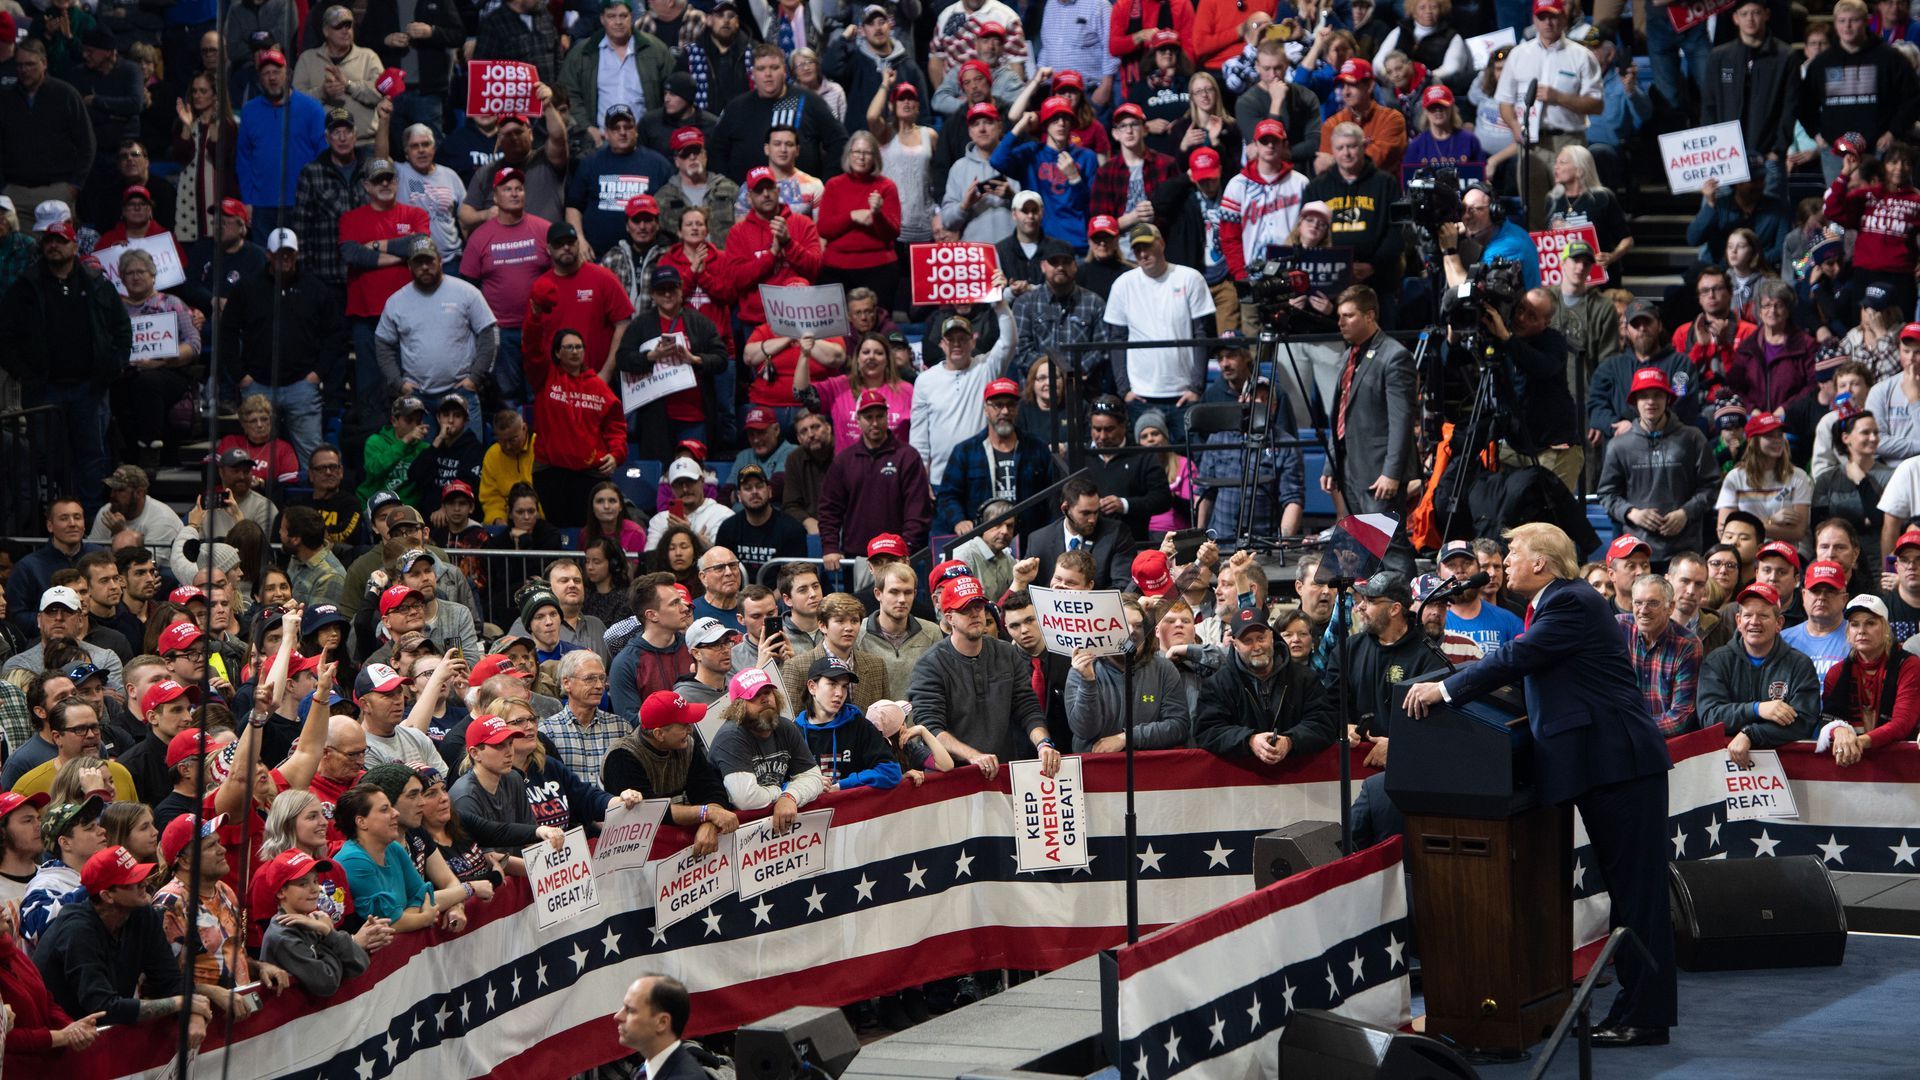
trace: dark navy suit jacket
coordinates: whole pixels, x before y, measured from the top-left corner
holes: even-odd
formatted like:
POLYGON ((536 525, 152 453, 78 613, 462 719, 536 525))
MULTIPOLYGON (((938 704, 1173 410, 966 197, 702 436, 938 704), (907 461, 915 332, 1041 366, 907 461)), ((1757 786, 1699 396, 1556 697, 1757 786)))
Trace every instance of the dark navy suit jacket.
POLYGON ((1672 768, 1666 744, 1643 704, 1624 636, 1613 618, 1610 601, 1580 580, 1556 580, 1535 597, 1533 616, 1528 630, 1444 682, 1451 700, 1461 702, 1522 679, 1530 727, 1535 743, 1535 781, 1542 803, 1555 804, 1572 800, 1597 787, 1651 775, 1672 768))

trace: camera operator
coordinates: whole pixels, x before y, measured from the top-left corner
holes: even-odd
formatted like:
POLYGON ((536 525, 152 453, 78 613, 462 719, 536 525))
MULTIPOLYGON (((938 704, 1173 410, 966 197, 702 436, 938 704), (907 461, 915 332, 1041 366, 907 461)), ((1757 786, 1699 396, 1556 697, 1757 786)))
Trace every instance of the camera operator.
MULTIPOLYGON (((1580 419, 1567 384, 1569 347, 1564 336, 1552 328, 1553 298, 1545 288, 1533 288, 1524 293, 1514 307, 1511 326, 1491 304, 1482 311, 1482 322, 1488 338, 1498 345, 1515 396, 1511 411, 1512 420, 1500 449, 1500 461, 1510 466, 1524 466, 1531 457, 1554 474, 1576 494, 1585 456, 1580 440, 1580 419)), ((1457 256, 1447 259, 1450 281, 1457 256)))
POLYGON ((1541 276, 1537 248, 1529 233, 1519 224, 1506 218, 1504 211, 1496 205, 1491 189, 1482 182, 1474 181, 1463 190, 1460 200, 1462 221, 1442 224, 1437 233, 1438 246, 1444 262, 1449 286, 1457 286, 1467 279, 1466 266, 1471 262, 1489 263, 1498 258, 1510 259, 1520 266, 1525 287, 1531 289, 1541 286, 1541 276))

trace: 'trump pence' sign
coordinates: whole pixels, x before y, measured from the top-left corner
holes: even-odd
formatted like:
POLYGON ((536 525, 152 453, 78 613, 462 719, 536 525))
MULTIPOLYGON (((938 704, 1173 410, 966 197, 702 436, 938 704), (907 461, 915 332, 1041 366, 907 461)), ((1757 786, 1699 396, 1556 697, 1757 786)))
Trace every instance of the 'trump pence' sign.
POLYGON ((533 893, 533 903, 539 928, 543 930, 592 910, 598 906, 592 862, 583 828, 576 827, 566 833, 564 845, 558 851, 543 841, 523 849, 523 856, 533 893))
POLYGON ((1752 766, 1744 769, 1729 758, 1725 759, 1726 810, 1729 821, 1767 819, 1798 818, 1797 806, 1776 750, 1755 750, 1751 752, 1752 766))
POLYGON ((1088 829, 1080 756, 1062 757, 1057 774, 1051 779, 1043 775, 1038 760, 1016 761, 1010 765, 1018 873, 1088 866, 1088 829))
POLYGON ((768 328, 776 335, 798 338, 810 335, 816 338, 844 336, 849 333, 844 285, 835 284, 823 286, 784 286, 762 285, 758 287, 768 328))
POLYGON ((998 269, 997 253, 991 244, 964 242, 944 242, 909 245, 909 262, 913 304, 962 306, 992 302, 998 297, 991 280, 998 269))
POLYGON ((517 113, 539 114, 541 110, 536 91, 539 79, 537 70, 533 64, 515 61, 493 60, 473 60, 468 65, 468 93, 466 111, 470 114, 496 116, 517 113))
POLYGON ((1658 138, 1670 188, 1675 195, 1701 191, 1708 179, 1724 187, 1751 179, 1750 164, 1740 124, 1734 121, 1663 134, 1658 138))
POLYGON ((1029 589, 1048 651, 1069 656, 1083 647, 1100 656, 1124 654, 1129 633, 1128 624, 1120 593, 1112 590, 1100 591, 1059 590, 1035 587, 1029 589))

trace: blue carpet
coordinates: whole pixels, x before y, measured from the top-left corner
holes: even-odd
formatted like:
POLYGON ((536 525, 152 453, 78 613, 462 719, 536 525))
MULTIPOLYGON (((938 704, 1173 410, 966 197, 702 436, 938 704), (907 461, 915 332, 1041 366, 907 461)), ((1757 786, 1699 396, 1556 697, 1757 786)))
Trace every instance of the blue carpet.
MULTIPOLYGON (((1912 1031, 1915 1001, 1920 1001, 1920 938, 1850 934, 1845 962, 1841 967, 1679 974, 1680 1026, 1674 1029, 1670 1046, 1594 1051, 1595 1077, 1699 1079, 1741 1077, 1802 1078, 1843 1077, 1847 1080, 1920 1076, 1912 1031)), ((1577 1048, 1570 1038, 1557 1055, 1548 1077, 1577 1077, 1577 1048)), ((1480 1067, 1484 1080, 1519 1080, 1531 1074, 1533 1061, 1515 1065, 1480 1067)), ((1614 991, 1610 988, 1596 992, 1595 1019, 1602 1017, 1614 991)))

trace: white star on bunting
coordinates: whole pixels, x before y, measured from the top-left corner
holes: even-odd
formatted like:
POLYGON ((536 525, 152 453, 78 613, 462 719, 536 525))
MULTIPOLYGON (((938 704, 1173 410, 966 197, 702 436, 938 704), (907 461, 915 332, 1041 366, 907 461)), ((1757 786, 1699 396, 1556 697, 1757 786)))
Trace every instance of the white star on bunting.
POLYGON ((1210 1036, 1209 1049, 1224 1046, 1224 1034, 1226 1023, 1216 1010, 1213 1018, 1213 1022, 1209 1027, 1210 1036))
POLYGON ((1916 852, 1920 852, 1920 849, 1907 845, 1904 834, 1899 837, 1899 844, 1890 848, 1895 858, 1895 867, 1904 862, 1911 866, 1915 865, 1914 857, 1916 852))
POLYGON ((1214 847, 1204 852, 1209 859, 1209 869, 1216 867, 1225 868, 1229 865, 1227 860, 1233 853, 1233 849, 1225 849, 1221 839, 1217 838, 1214 847))
POLYGON ((1160 871, 1162 869, 1160 864, 1166 853, 1158 853, 1150 843, 1138 856, 1140 863, 1140 871, 1144 873, 1148 870, 1160 871))
POLYGON ((375 1059, 363 1057, 355 1070, 361 1080, 371 1080, 378 1063, 375 1059))
POLYGON ((857 895, 856 904, 862 901, 872 902, 872 891, 877 883, 870 881, 864 873, 855 886, 857 895))
POLYGON ((609 926, 606 936, 601 941, 604 952, 605 958, 613 958, 619 956, 619 935, 609 926))
POLYGON ((1179 1036, 1176 1032, 1170 1031, 1168 1040, 1165 1047, 1168 1058, 1168 1064, 1170 1068, 1179 1061, 1179 1036))
POLYGON ((971 867, 974 857, 963 850, 956 859, 955 875, 956 880, 960 877, 971 877, 971 867))
POLYGON ((924 879, 928 870, 918 867, 917 860, 911 864, 911 869, 904 874, 907 880, 907 891, 911 892, 916 886, 924 891, 926 887, 924 879))
POLYGON ((1842 853, 1849 848, 1849 845, 1838 843, 1836 834, 1831 834, 1827 843, 1815 845, 1822 851, 1823 862, 1828 862, 1838 865, 1843 865, 1842 853))
POLYGON ((755 917, 755 926, 770 924, 770 914, 772 910, 772 906, 763 895, 751 910, 755 917))
POLYGON ((1762 832, 1758 838, 1753 841, 1756 847, 1755 857, 1766 856, 1775 856, 1775 849, 1781 841, 1771 838, 1767 830, 1763 828, 1762 832))
POLYGON ((1252 1003, 1248 1011, 1250 1019, 1250 1028, 1252 1033, 1258 1034, 1262 1028, 1261 1003, 1256 993, 1252 999, 1252 1003))
POLYGON ((1710 823, 1705 829, 1708 836, 1710 847, 1721 846, 1720 831, 1723 825, 1716 814, 1710 818, 1710 823))
POLYGON ((710 909, 708 913, 702 917, 702 922, 706 925, 702 936, 717 936, 721 931, 721 913, 716 909, 710 909))
POLYGON ((825 897, 815 886, 804 899, 808 907, 807 914, 823 913, 823 904, 825 897))
POLYGON ((398 1064, 401 1044, 398 1038, 390 1035, 385 1044, 385 1051, 388 1063, 390 1068, 398 1064))
POLYGON ((1390 933, 1390 939, 1386 949, 1389 960, 1389 972, 1404 964, 1403 953, 1406 943, 1399 942, 1396 935, 1390 933))
POLYGON ((1677 859, 1684 855, 1687 835, 1683 829, 1677 829, 1672 841, 1674 848, 1674 853, 1673 857, 1677 859))
POLYGON ((577 975, 583 972, 586 965, 590 958, 590 954, 577 943, 569 958, 575 963, 577 975))

